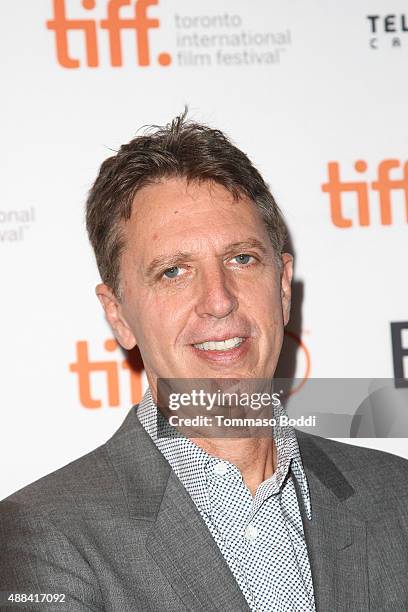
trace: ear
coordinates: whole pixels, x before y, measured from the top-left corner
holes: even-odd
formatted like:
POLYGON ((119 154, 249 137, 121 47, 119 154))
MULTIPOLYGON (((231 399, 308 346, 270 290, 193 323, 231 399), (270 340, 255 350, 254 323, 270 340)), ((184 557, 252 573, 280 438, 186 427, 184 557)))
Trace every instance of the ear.
POLYGON ((293 273, 293 256, 288 253, 282 253, 281 286, 281 298, 283 318, 284 326, 286 326, 289 320, 290 313, 291 299, 291 284, 293 273))
POLYGON ((120 303, 110 288, 104 284, 98 284, 95 290, 96 294, 104 309, 106 318, 110 325, 118 342, 124 349, 129 350, 133 348, 136 344, 136 339, 122 312, 122 308, 120 303))

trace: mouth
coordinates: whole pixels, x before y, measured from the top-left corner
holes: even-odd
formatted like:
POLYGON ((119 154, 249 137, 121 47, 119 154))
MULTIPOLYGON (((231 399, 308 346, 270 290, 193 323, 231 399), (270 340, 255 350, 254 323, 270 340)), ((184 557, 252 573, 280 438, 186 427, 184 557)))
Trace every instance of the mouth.
POLYGON ((193 344, 194 348, 204 351, 222 351, 224 352, 240 346, 245 339, 246 338, 240 337, 233 337, 221 341, 211 340, 196 344, 193 344))
POLYGON ((219 364, 223 362, 229 363, 232 361, 236 361, 244 356, 249 349, 249 344, 250 338, 242 336, 234 336, 221 339, 214 339, 210 338, 202 342, 192 344, 191 346, 196 356, 208 362, 216 362, 219 364))

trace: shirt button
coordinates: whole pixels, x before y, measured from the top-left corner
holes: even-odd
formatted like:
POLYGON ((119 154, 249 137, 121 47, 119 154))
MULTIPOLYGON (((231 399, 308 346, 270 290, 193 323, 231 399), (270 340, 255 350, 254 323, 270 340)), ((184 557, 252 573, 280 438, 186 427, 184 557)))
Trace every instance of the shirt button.
POLYGON ((214 467, 214 471, 217 475, 222 476, 223 476, 227 473, 228 467, 226 463, 224 462, 217 462, 214 467))
POLYGON ((258 534, 258 529, 253 525, 250 524, 246 527, 245 532, 245 538, 249 541, 253 541, 257 538, 258 534))

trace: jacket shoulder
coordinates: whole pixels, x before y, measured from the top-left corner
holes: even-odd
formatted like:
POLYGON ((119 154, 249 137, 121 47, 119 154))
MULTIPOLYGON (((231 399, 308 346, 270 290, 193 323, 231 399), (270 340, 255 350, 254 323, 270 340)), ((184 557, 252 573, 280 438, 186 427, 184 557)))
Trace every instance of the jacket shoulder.
POLYGON ((113 470, 104 444, 92 451, 15 492, 0 502, 0 508, 11 505, 22 508, 27 507, 34 512, 60 516, 67 511, 74 513, 81 510, 91 498, 96 503, 103 500, 105 504, 112 495, 112 490, 116 485, 113 470))
POLYGON ((22 507, 27 506, 34 511, 49 513, 54 513, 59 516, 68 509, 81 511, 91 503, 94 509, 101 508, 112 517, 120 505, 119 500, 124 497, 111 456, 110 450, 115 447, 120 448, 132 432, 135 420, 134 418, 136 405, 129 412, 119 428, 107 442, 86 454, 15 492, 0 502, 0 507, 5 504, 15 504, 22 507))

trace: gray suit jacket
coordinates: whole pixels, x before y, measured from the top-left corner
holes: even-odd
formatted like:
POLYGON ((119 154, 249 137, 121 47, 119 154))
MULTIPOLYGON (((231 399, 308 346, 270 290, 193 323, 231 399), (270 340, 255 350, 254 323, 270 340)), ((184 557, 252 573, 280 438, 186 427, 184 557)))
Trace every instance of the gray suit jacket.
MULTIPOLYGON (((229 612, 249 611, 245 599, 205 524, 188 494, 141 425, 133 407, 120 428, 108 442, 87 455, 15 493, 0 503, 0 590, 29 593, 65 593, 66 604, 31 605, 30 610, 148 612, 216 611, 229 612)), ((305 533, 309 552, 318 612, 408 611, 408 461, 385 453, 338 443, 298 432, 299 444, 310 487, 313 518, 310 523, 304 516, 305 533)), ((0 610, 9 609, 4 603, 0 610)))

